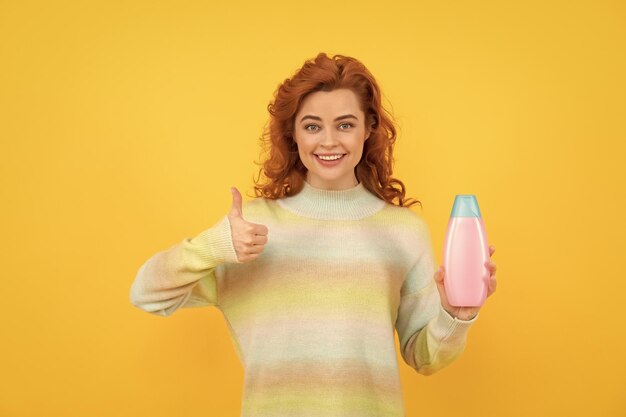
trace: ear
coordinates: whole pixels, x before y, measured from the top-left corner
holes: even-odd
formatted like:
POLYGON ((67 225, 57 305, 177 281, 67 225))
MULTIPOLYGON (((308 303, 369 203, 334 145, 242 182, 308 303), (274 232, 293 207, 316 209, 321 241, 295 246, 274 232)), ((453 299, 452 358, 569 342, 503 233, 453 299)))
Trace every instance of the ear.
POLYGON ((294 136, 292 136, 291 141, 289 145, 289 152, 294 153, 299 153, 298 144, 296 139, 294 134, 294 136))
POLYGON ((367 129, 365 137, 365 140, 369 139, 371 132, 372 128, 371 130, 371 127, 367 129))

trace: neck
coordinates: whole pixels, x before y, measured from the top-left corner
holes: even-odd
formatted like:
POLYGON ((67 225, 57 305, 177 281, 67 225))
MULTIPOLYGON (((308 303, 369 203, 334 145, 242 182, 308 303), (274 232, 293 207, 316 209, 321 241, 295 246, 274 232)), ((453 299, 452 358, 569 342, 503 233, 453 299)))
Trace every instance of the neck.
POLYGON ((348 188, 352 188, 359 184, 359 182, 355 175, 352 175, 351 178, 343 178, 339 181, 333 181, 327 182, 323 180, 318 177, 311 178, 309 170, 305 179, 308 184, 315 188, 321 189, 332 190, 343 190, 348 188))
POLYGON ((295 195, 276 200, 283 208, 302 216, 316 219, 329 220, 357 220, 372 215, 383 208, 386 202, 370 192, 360 182, 351 188, 340 190, 334 190, 318 188, 305 181, 301 191, 295 195))

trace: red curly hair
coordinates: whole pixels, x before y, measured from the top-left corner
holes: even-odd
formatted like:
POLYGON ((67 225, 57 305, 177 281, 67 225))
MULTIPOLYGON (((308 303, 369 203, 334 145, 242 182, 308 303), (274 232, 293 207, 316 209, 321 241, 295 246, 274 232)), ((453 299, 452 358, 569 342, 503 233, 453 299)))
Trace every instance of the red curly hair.
POLYGON ((372 129, 368 140, 364 142, 363 154, 355 169, 355 177, 366 189, 389 203, 408 208, 414 204, 422 205, 419 200, 405 199, 405 186, 401 181, 392 177, 393 149, 396 138, 396 130, 392 118, 382 105, 380 88, 369 70, 358 59, 338 54, 330 57, 320 52, 313 60, 308 60, 291 78, 287 78, 277 89, 274 94, 274 100, 267 107, 270 114, 269 129, 265 128, 260 140, 262 148, 268 156, 263 163, 255 162, 259 166, 259 178, 263 172, 267 180, 262 183, 255 179, 254 196, 276 199, 297 194, 303 188, 307 170, 299 157, 297 146, 293 138, 295 118, 301 103, 308 94, 318 91, 329 91, 342 88, 351 89, 356 95, 366 119, 366 126, 370 125, 372 129), (398 199, 398 204, 394 203, 393 199, 398 199))

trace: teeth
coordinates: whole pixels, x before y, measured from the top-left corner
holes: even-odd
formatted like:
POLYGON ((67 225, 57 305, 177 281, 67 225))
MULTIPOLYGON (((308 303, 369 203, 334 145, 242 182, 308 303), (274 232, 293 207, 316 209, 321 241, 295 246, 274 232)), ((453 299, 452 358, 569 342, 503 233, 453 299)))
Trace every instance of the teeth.
POLYGON ((317 157, 323 160, 335 160, 340 158, 344 155, 340 154, 337 154, 339 155, 325 156, 317 155, 317 157))

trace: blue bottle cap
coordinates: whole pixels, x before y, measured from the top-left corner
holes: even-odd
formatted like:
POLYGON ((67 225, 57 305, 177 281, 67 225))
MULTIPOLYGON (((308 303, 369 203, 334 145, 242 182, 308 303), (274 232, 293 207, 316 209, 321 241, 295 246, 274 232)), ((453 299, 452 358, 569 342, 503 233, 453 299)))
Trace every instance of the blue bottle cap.
POLYGON ((451 213, 451 217, 481 217, 480 211, 475 195, 456 195, 451 213))

